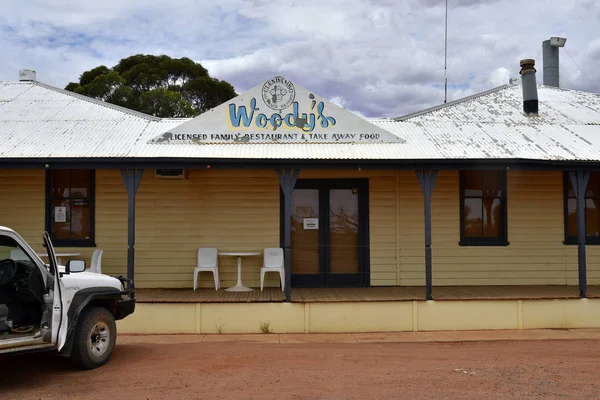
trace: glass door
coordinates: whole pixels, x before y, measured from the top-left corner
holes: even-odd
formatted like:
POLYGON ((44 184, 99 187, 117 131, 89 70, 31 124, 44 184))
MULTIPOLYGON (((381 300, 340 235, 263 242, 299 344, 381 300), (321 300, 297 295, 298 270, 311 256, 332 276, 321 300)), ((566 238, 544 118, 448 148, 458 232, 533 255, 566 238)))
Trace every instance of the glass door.
POLYGON ((363 286, 369 284, 368 213, 368 181, 355 179, 340 179, 338 180, 299 180, 296 184, 292 197, 291 252, 292 286, 316 287, 331 286, 363 286))
POLYGON ((360 261, 359 218, 358 188, 352 188, 350 189, 329 189, 329 207, 327 255, 328 263, 326 263, 328 270, 325 275, 326 277, 326 283, 337 284, 342 284, 350 278, 361 274, 360 261))
POLYGON ((321 260, 321 254, 319 220, 320 211, 319 204, 319 189, 296 189, 293 191, 292 206, 291 239, 291 248, 293 249, 291 253, 292 275, 293 275, 292 282, 297 282, 303 285, 307 285, 319 278, 322 279, 320 268, 321 260))

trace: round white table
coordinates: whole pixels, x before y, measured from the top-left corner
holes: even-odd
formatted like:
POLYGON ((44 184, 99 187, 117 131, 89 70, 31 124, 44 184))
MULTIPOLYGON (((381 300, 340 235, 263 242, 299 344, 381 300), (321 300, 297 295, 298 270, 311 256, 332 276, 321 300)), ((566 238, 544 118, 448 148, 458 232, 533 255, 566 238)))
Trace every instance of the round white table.
POLYGON ((240 292, 253 291, 254 289, 246 287, 242 284, 241 273, 242 257, 249 256, 259 256, 263 253, 259 252, 218 252, 218 255, 227 256, 232 256, 237 257, 237 261, 238 275, 237 284, 234 286, 224 290, 227 290, 225 291, 240 292))

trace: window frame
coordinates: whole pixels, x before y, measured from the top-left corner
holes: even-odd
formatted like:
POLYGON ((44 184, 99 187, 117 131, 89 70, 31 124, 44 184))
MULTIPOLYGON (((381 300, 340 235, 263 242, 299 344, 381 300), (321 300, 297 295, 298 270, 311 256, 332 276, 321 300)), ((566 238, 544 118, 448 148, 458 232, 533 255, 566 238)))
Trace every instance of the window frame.
MULTIPOLYGON (((568 223, 568 208, 569 192, 570 180, 568 171, 563 171, 563 206, 564 228, 564 238, 563 245, 578 245, 578 236, 569 236, 568 223)), ((600 245, 600 236, 587 236, 587 229, 586 229, 586 233, 585 242, 586 245, 600 245)), ((584 222, 586 223, 586 227, 587 228, 587 220, 584 214, 584 222)), ((585 200, 589 197, 584 197, 584 203, 585 205, 585 200)), ((591 174, 596 173, 600 173, 600 172, 591 172, 591 174)), ((577 199, 574 196, 573 199, 577 199)), ((587 187, 586 190, 587 193, 587 187)))
POLYGON ((507 171, 501 170, 459 170, 459 183, 460 199, 459 203, 460 221, 460 246, 507 246, 510 244, 508 240, 508 234, 507 179, 507 171), (502 197, 493 197, 501 199, 501 212, 503 217, 502 226, 502 237, 465 237, 465 219, 464 206, 466 198, 479 198, 484 199, 483 195, 479 197, 473 196, 465 196, 464 189, 464 176, 466 172, 499 172, 501 175, 501 181, 502 197))
MULTIPOLYGON (((96 172, 94 169, 90 169, 90 192, 88 198, 90 205, 90 239, 56 239, 53 237, 52 226, 52 193, 51 189, 52 185, 52 172, 58 170, 46 170, 45 195, 45 229, 49 234, 53 244, 56 247, 96 247, 95 238, 95 192, 96 172)), ((61 169, 61 171, 70 171, 74 169, 61 169)), ((80 168, 84 170, 89 168, 80 168)))

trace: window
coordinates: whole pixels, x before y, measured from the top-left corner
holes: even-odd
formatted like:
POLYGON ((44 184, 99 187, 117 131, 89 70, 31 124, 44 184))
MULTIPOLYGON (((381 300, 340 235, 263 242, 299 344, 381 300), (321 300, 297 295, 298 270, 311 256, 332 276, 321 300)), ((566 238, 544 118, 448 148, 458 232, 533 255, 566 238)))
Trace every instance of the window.
MULTIPOLYGON (((600 172, 591 172, 584 198, 585 206, 585 218, 586 244, 600 244, 600 172)), ((565 244, 577 244, 578 227, 577 210, 577 201, 574 189, 570 181, 568 173, 564 173, 564 189, 565 193, 564 197, 565 229, 565 244)))
POLYGON ((506 173, 502 171, 461 171, 460 176, 461 207, 460 211, 461 223, 461 245, 508 245, 507 238, 506 173))
POLYGON ((4 235, 0 235, 0 256, 3 259, 12 259, 20 264, 24 264, 28 266, 35 267, 35 263, 22 247, 18 244, 16 240, 8 236, 4 235))
POLYGON ((75 170, 52 170, 47 172, 46 185, 46 229, 50 234, 55 246, 79 246, 94 247, 94 187, 95 175, 93 170, 83 169, 75 170))

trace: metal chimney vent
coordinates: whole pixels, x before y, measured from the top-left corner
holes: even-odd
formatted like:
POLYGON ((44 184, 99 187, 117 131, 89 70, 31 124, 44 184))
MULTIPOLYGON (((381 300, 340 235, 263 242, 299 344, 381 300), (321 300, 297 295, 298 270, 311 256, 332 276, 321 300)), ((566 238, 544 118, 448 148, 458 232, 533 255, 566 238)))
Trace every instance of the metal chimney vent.
POLYGON ((20 70, 19 71, 19 81, 28 81, 35 82, 36 80, 36 71, 34 70, 26 69, 22 69, 20 70))
POLYGON ((525 115, 538 115, 538 99, 536 77, 535 60, 531 59, 524 59, 520 61, 521 70, 520 73, 522 77, 523 108, 525 115))
POLYGON ((559 48, 564 47, 566 42, 566 38, 552 37, 550 39, 542 42, 543 52, 543 84, 547 86, 559 87, 559 48))

